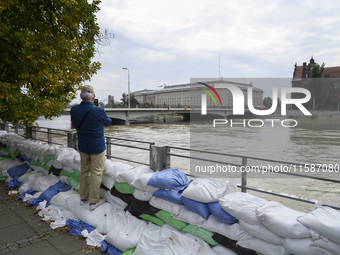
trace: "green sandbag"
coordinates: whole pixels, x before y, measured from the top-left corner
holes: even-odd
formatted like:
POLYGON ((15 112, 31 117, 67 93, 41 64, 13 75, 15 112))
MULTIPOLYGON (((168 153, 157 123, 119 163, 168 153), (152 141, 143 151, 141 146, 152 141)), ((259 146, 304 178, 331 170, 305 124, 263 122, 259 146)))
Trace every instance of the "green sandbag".
POLYGON ((72 174, 64 170, 61 170, 59 176, 66 176, 71 177, 72 175, 72 174))
POLYGON ((10 159, 11 157, 11 155, 9 154, 5 156, 0 159, 0 161, 7 159, 10 159))
POLYGON ((214 233, 205 229, 192 225, 187 225, 182 231, 192 234, 198 237, 199 237, 212 246, 215 246, 219 244, 211 237, 215 234, 214 233))
POLYGON ((141 218, 147 221, 149 221, 160 227, 165 224, 165 220, 164 222, 162 219, 146 214, 141 214, 140 217, 141 218))
POLYGON ((130 186, 127 182, 123 183, 120 183, 116 182, 115 185, 115 189, 119 192, 125 194, 133 194, 134 188, 135 187, 130 186))
POLYGON ((178 220, 172 217, 170 213, 163 210, 161 210, 155 214, 155 215, 164 221, 168 224, 175 228, 176 230, 181 231, 188 225, 188 223, 178 220))
POLYGON ((16 150, 12 156, 11 154, 11 158, 14 159, 22 152, 18 150, 16 150))
POLYGON ((44 165, 45 166, 41 166, 47 171, 51 170, 50 169, 50 166, 44 165))
POLYGON ((73 177, 69 177, 66 179, 69 184, 73 189, 77 190, 78 182, 76 180, 75 181, 73 177))
POLYGON ((78 183, 80 179, 80 172, 76 170, 73 170, 73 173, 71 175, 78 183))
POLYGON ((132 255, 136 249, 137 248, 133 248, 131 249, 130 249, 126 251, 123 253, 121 254, 124 255, 132 255))
POLYGON ((3 176, 3 173, 2 175, 3 170, 0 170, 0 180, 6 180, 7 178, 7 176, 3 176))
POLYGON ((44 163, 46 163, 50 161, 50 160, 54 160, 55 159, 55 155, 46 155, 43 160, 44 163))
POLYGON ((42 167, 43 166, 41 162, 38 160, 34 160, 32 159, 29 163, 29 164, 34 166, 38 166, 42 167))

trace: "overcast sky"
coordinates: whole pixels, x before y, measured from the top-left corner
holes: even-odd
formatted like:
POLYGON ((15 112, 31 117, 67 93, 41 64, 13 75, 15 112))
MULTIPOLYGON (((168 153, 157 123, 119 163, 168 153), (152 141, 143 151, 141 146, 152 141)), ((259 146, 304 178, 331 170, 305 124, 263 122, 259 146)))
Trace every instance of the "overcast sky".
MULTIPOLYGON (((310 60, 312 55, 317 63, 325 62, 327 67, 340 65, 340 1, 336 0, 315 1, 289 0, 185 0, 102 0, 101 9, 97 14, 98 22, 102 30, 106 28, 115 35, 108 46, 101 49, 101 54, 96 56, 94 60, 102 62, 102 67, 89 83, 95 88, 97 98, 101 100, 112 94, 119 101, 123 92, 127 92, 128 72, 123 67, 130 69, 131 92, 144 89, 160 89, 160 85, 172 85, 188 83, 192 77, 213 78, 292 78, 295 61, 299 65, 310 60)), ((271 87, 259 86, 263 88, 266 96, 271 95, 271 87)), ((79 96, 76 101, 80 101, 79 96)))

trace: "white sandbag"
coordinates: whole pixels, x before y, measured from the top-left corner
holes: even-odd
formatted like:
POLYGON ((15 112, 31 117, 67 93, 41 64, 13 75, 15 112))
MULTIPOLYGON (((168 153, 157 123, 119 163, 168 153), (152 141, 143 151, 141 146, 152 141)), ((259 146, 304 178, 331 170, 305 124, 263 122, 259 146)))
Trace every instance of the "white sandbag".
MULTIPOLYGON (((55 159, 50 161, 53 166, 58 169, 63 169, 63 165, 57 160, 55 159)), ((71 173, 74 171, 69 172, 71 173)))
POLYGON ((318 247, 322 249, 327 250, 329 252, 331 252, 331 254, 338 255, 340 254, 340 244, 332 241, 331 240, 327 240, 319 239, 320 240, 315 240, 311 245, 311 246, 318 247))
POLYGON ((214 251, 219 255, 238 255, 238 254, 228 249, 221 245, 216 245, 218 246, 215 246, 211 249, 214 251))
MULTIPOLYGON (((211 246, 206 243, 206 242, 202 240, 200 248, 197 254, 198 255, 220 255, 210 247, 211 246)), ((228 255, 228 254, 230 255, 230 253, 226 253, 222 255, 228 255)), ((231 253, 231 255, 233 255, 236 253, 231 253)))
POLYGON ((41 146, 36 150, 36 154, 45 156, 48 155, 54 155, 55 153, 55 147, 49 144, 41 144, 41 146), (53 152, 49 154, 47 152, 53 152), (52 148, 54 149, 51 149, 52 148))
POLYGON ((114 186, 116 182, 114 178, 109 176, 105 174, 102 174, 102 183, 107 189, 111 190, 114 186))
POLYGON ((58 176, 53 175, 53 173, 51 173, 51 174, 39 177, 36 180, 32 185, 33 185, 33 190, 40 191, 42 192, 49 188, 51 186, 59 182, 59 180, 58 176))
POLYGON ((72 196, 77 194, 77 192, 75 190, 71 189, 70 190, 62 192, 60 192, 54 196, 52 198, 49 203, 53 205, 59 206, 62 207, 66 204, 67 200, 72 196))
POLYGON ((43 192, 37 192, 33 195, 29 194, 25 194, 24 199, 23 197, 23 202, 26 202, 31 200, 32 199, 38 198, 42 193, 43 192))
POLYGON ((152 197, 152 192, 145 191, 135 188, 133 192, 133 196, 137 199, 143 201, 150 201, 152 197))
POLYGON ((283 238, 277 235, 271 231, 263 225, 262 224, 258 225, 248 224, 247 222, 240 220, 239 219, 239 224, 250 234, 255 237, 265 241, 272 244, 278 245, 282 245, 283 241, 283 238))
POLYGON ((23 164, 22 162, 17 159, 14 160, 10 159, 5 159, 0 161, 0 170, 7 170, 12 167, 17 166, 19 166, 23 164))
POLYGON ((230 225, 223 223, 217 219, 217 218, 212 215, 202 224, 198 225, 200 227, 208 230, 212 232, 220 234, 230 239, 235 241, 246 240, 252 238, 252 236, 247 232, 245 230, 239 223, 237 223, 230 225))
POLYGON ((313 241, 312 238, 306 238, 294 239, 284 238, 283 243, 283 245, 288 252, 295 255, 333 255, 335 254, 330 252, 318 247, 312 246, 313 241))
POLYGON ((114 178, 117 182, 126 182, 123 178, 119 176, 119 174, 129 170, 133 168, 133 167, 129 165, 122 162, 113 162, 113 164, 105 173, 110 176, 114 178))
POLYGON ((231 215, 237 219, 241 219, 246 222, 250 224, 262 224, 257 218, 255 212, 256 209, 261 207, 268 202, 267 200, 251 195, 247 193, 239 192, 234 192, 219 198, 218 201, 223 209, 231 215))
POLYGON ((186 206, 173 203, 169 201, 162 199, 157 198, 153 196, 149 202, 150 204, 151 205, 159 209, 161 209, 168 212, 172 215, 179 215, 179 214, 186 206))
POLYGON ((298 221, 306 227, 313 230, 319 234, 331 240, 340 244, 340 212, 336 210, 329 207, 320 207, 304 216, 298 217, 298 221))
POLYGON ((256 210, 256 215, 259 220, 270 230, 276 234, 282 237, 291 238, 305 238, 310 237, 309 229, 300 223, 297 219, 299 217, 307 214, 303 212, 296 211, 283 205, 280 203, 273 201, 271 201, 256 210))
POLYGON ((124 252, 129 249, 135 248, 137 245, 147 224, 144 220, 140 220, 134 216, 133 217, 128 211, 126 214, 127 218, 123 218, 114 225, 110 230, 105 239, 109 243, 116 247, 118 249, 124 252))
POLYGON ((92 226, 97 227, 97 226, 101 221, 105 221, 107 216, 110 212, 110 211, 113 207, 108 203, 105 203, 99 206, 99 207, 92 211, 89 210, 89 203, 88 203, 84 205, 83 205, 80 211, 77 213, 76 218, 92 226))
POLYGON ((64 206, 67 209, 76 215, 77 215, 80 210, 81 210, 82 206, 80 204, 80 196, 77 192, 77 194, 73 195, 69 198, 67 200, 64 206))
POLYGON ((103 194, 105 195, 101 197, 107 198, 105 199, 109 202, 113 202, 124 208, 126 208, 127 205, 129 205, 118 197, 114 196, 109 192, 111 191, 105 191, 107 192, 103 194))
MULTIPOLYGON (((253 238, 245 240, 238 241, 237 244, 238 245, 244 248, 250 249, 261 253, 265 255, 291 255, 291 253, 285 249, 282 245, 274 245, 253 237, 253 238)), ((300 254, 296 254, 294 255, 298 255, 300 254)))
POLYGON ((88 234, 86 238, 86 244, 90 246, 97 247, 101 247, 101 244, 103 240, 104 240, 106 236, 98 232, 96 228, 95 230, 91 231, 92 232, 88 234))
POLYGON ((26 182, 31 174, 32 174, 33 171, 29 168, 26 172, 26 173, 19 177, 18 176, 18 181, 23 183, 27 183, 26 182))
POLYGON ((200 244, 194 239, 187 236, 177 231, 171 231, 171 238, 163 251, 162 255, 176 255, 180 254, 189 255, 196 255, 198 252, 200 248, 200 244))
POLYGON ((104 219, 100 221, 96 228, 99 232, 103 234, 107 234, 114 225, 123 218, 127 217, 126 216, 126 214, 124 210, 120 210, 115 207, 114 204, 110 203, 105 203, 107 204, 109 209, 107 213, 107 214, 104 215, 104 219))
POLYGON ((149 192, 153 193, 159 189, 160 188, 148 185, 147 184, 150 179, 156 172, 152 172, 154 171, 142 174, 138 177, 136 179, 132 184, 131 186, 132 186, 138 189, 149 192))
POLYGON ((105 159, 105 162, 104 169, 103 173, 105 173, 113 167, 116 163, 114 162, 110 159, 105 159))
POLYGON ((155 172, 148 167, 146 166, 140 166, 124 172, 123 172, 119 174, 119 177, 123 178, 130 186, 141 189, 147 191, 153 192, 159 189, 151 186, 147 186, 146 184, 148 180, 147 179, 146 183, 142 183, 142 181, 137 182, 138 178, 142 176, 140 175, 147 174, 148 172, 149 180, 151 177, 155 172), (149 188, 149 189, 146 188, 150 187, 149 188))
POLYGON ((169 229, 163 228, 149 222, 147 226, 143 232, 139 242, 138 243, 136 249, 133 254, 136 255, 155 255, 162 254, 163 251, 171 236, 171 232, 169 229))
POLYGON ((217 202, 218 198, 224 195, 227 189, 227 183, 226 181, 210 178, 198 178, 189 184, 187 188, 183 191, 182 196, 197 201, 204 203, 217 202))
POLYGON ((19 189, 19 193, 21 194, 34 187, 34 184, 37 179, 44 176, 47 176, 47 171, 43 172, 40 172, 32 171, 29 175, 25 176, 25 180, 23 184, 19 189))
POLYGON ((185 207, 180 211, 181 212, 177 215, 173 215, 174 218, 178 220, 186 222, 192 225, 198 225, 202 224, 206 221, 203 217, 196 213, 185 207))

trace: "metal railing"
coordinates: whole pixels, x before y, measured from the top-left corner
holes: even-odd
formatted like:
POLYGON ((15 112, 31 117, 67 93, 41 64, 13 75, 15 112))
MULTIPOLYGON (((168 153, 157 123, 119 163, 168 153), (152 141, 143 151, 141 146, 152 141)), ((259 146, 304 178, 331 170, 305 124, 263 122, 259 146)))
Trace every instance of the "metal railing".
MULTIPOLYGON (((208 151, 194 149, 182 147, 170 146, 156 146, 154 142, 136 140, 106 136, 105 137, 107 152, 106 156, 109 160, 113 158, 138 164, 147 165, 154 170, 161 170, 172 167, 172 158, 180 158, 188 160, 195 160, 213 163, 223 164, 245 169, 252 166, 248 163, 251 161, 261 161, 263 165, 256 170, 260 171, 264 171, 263 163, 266 162, 288 165, 303 166, 306 164, 293 162, 249 156, 208 151), (113 155, 112 146, 116 146, 141 151, 148 153, 148 162, 142 162, 129 158, 125 158, 113 155), (231 157, 234 161, 228 162, 214 159, 215 156, 231 157), (193 156, 192 153, 199 153, 206 156, 193 156), (127 141, 127 145, 122 143, 127 141), (235 164, 235 160, 240 161, 235 164)), ((12 130, 17 134, 21 134, 27 138, 44 142, 51 144, 57 144, 66 145, 52 140, 52 135, 67 137, 67 146, 77 149, 77 139, 76 132, 72 130, 65 130, 49 128, 24 126, 16 124, 0 123, 0 130, 5 130, 8 132, 12 130), (38 137, 36 133, 46 134, 47 138, 45 139, 38 137)), ((315 204, 315 200, 303 198, 297 196, 273 191, 255 187, 247 186, 248 171, 241 172, 241 182, 238 186, 242 192, 247 192, 247 190, 268 194, 311 204, 315 204)), ((266 172, 281 175, 295 176, 327 182, 336 183, 340 183, 340 179, 334 179, 288 172, 278 172, 266 169, 266 172)), ((322 204, 339 210, 340 206, 327 203, 322 204)), ((193 175, 189 173, 188 176, 194 177, 200 174, 193 175)))

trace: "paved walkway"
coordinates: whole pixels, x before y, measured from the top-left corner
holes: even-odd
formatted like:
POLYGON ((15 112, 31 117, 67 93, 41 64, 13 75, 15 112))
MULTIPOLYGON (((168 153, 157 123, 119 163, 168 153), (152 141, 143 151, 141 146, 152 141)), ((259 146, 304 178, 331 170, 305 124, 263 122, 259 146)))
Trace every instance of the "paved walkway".
POLYGON ((28 207, 21 201, 17 201, 14 196, 8 195, 8 189, 4 186, 6 181, 0 181, 0 254, 17 255, 52 255, 85 254, 85 253, 93 255, 102 254, 100 250, 86 245, 85 239, 69 235, 70 228, 66 228, 53 230, 38 215, 36 210, 34 208, 28 207))

